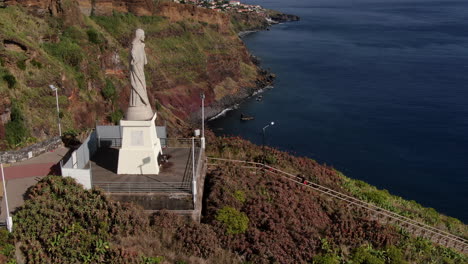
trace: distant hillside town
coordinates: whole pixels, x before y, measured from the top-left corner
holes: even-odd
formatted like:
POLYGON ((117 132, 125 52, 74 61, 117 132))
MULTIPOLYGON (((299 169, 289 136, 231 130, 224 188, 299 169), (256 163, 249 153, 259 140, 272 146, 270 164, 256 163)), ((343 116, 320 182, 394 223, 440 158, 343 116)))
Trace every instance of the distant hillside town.
POLYGON ((244 4, 239 1, 227 1, 205 0, 174 0, 175 3, 191 4, 195 5, 199 7, 211 9, 220 12, 233 11, 239 13, 251 13, 253 12, 258 14, 261 16, 267 17, 267 10, 259 5, 252 5, 244 4))

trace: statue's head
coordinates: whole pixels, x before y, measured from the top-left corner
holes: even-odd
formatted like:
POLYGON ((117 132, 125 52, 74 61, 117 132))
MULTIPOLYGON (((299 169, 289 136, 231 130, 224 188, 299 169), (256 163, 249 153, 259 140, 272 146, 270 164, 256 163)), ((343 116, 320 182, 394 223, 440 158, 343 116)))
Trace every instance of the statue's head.
POLYGON ((135 39, 137 40, 144 41, 145 37, 145 35, 144 30, 140 29, 137 29, 135 33, 135 39))

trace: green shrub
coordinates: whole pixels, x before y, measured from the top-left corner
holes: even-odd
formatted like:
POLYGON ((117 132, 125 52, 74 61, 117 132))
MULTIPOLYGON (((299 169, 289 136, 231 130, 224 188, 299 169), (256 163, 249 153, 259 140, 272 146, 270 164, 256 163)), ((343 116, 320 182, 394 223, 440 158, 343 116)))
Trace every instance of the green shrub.
POLYGON ((158 264, 163 262, 165 258, 162 256, 158 256, 156 257, 141 257, 142 264, 158 264))
POLYGON ((71 129, 69 130, 68 130, 64 132, 63 132, 62 136, 72 137, 74 138, 78 136, 78 132, 76 130, 72 129, 71 129))
POLYGON ((5 257, 10 258, 14 257, 14 254, 15 248, 13 244, 13 240, 11 234, 5 229, 1 229, 0 232, 0 254, 4 255, 5 257))
POLYGON ((100 34, 94 29, 90 29, 86 31, 88 38, 88 39, 90 42, 98 45, 104 42, 100 34))
POLYGON ((244 203, 246 201, 246 197, 245 193, 241 190, 236 190, 238 191, 235 191, 233 195, 235 199, 242 203, 244 203))
POLYGON ((385 261, 378 257, 373 254, 372 254, 371 250, 370 250, 364 246, 362 246, 355 250, 351 258, 353 264, 385 264, 385 261))
POLYGON ((235 209, 231 207, 225 206, 217 212, 216 219, 218 221, 225 225, 227 234, 240 234, 246 231, 248 227, 249 219, 246 214, 235 209))
POLYGON ((440 216, 438 212, 435 209, 431 208, 427 208, 425 209, 424 210, 424 216, 426 219, 430 224, 437 224, 440 220, 440 216))
POLYGON ((24 60, 18 60, 16 64, 18 68, 22 70, 26 70, 26 61, 24 60))
POLYGON ((314 264, 339 264, 340 262, 340 257, 335 254, 328 254, 322 255, 323 254, 313 257, 312 262, 314 264))
POLYGON ((29 134, 24 122, 24 118, 22 114, 20 109, 15 102, 13 102, 11 112, 11 121, 7 123, 5 127, 5 131, 6 139, 10 146, 14 147, 18 145, 28 138, 29 134))
POLYGON ((85 190, 70 177, 52 176, 47 176, 28 190, 29 198, 16 212, 14 216, 15 228, 14 235, 16 241, 22 241, 23 245, 21 249, 26 263, 138 263, 130 260, 131 256, 124 257, 113 244, 108 242, 113 236, 122 237, 141 233, 143 227, 148 225, 148 221, 139 210, 132 206, 123 206, 107 198, 98 190, 85 190))
POLYGON ((265 163, 271 165, 272 165, 276 164, 277 160, 275 157, 275 156, 267 154, 265 158, 265 163))
POLYGON ((124 112, 120 109, 115 111, 110 114, 110 120, 113 124, 118 125, 120 120, 123 119, 124 115, 124 112))
POLYGON ((80 72, 79 72, 75 74, 75 79, 77 83, 78 87, 80 90, 84 90, 86 87, 86 80, 84 74, 80 72))
POLYGON ((395 264, 407 264, 408 262, 404 260, 404 256, 402 251, 394 246, 390 246, 386 251, 387 258, 390 260, 390 263, 395 264))
POLYGON ((161 111, 162 107, 162 106, 157 99, 156 101, 155 99, 155 103, 154 103, 156 111, 161 111))
POLYGON ((42 68, 42 64, 38 61, 33 59, 33 60, 30 61, 31 65, 32 65, 37 68, 40 69, 42 68))
POLYGON ((114 85, 111 80, 107 79, 106 78, 106 83, 103 89, 102 88, 102 93, 103 97, 107 100, 114 101, 117 95, 116 89, 114 85))
POLYGON ((4 81, 7 82, 8 88, 12 88, 16 85, 17 81, 15 77, 15 76, 12 75, 8 73, 4 75, 3 78, 4 81))
POLYGON ((377 190, 373 191, 375 190, 371 191, 370 191, 363 193, 363 194, 366 200, 378 205, 385 207, 386 207, 388 202, 387 203, 388 196, 384 193, 381 191, 377 190))
POLYGON ((78 28, 74 26, 70 26, 72 27, 69 27, 64 30, 62 39, 69 38, 69 39, 74 41, 75 42, 81 42, 85 37, 85 35, 83 31, 78 28))
POLYGON ((49 43, 43 44, 48 53, 64 62, 64 63, 77 68, 80 64, 84 57, 81 47, 68 38, 64 38, 63 40, 58 43, 49 43))
POLYGON ((322 251, 328 254, 333 252, 333 248, 331 244, 330 243, 327 238, 322 238, 320 239, 321 245, 321 247, 320 247, 322 251))

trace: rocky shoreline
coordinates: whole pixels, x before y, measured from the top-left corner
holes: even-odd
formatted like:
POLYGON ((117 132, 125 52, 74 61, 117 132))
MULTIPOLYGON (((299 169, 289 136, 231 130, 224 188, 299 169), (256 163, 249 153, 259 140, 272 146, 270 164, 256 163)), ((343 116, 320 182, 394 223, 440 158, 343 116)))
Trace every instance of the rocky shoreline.
POLYGON ((248 31, 242 31, 238 33, 238 35, 241 39, 242 38, 246 36, 257 32, 261 30, 250 30, 248 31))
POLYGON ((270 19, 278 23, 291 22, 300 21, 300 17, 295 15, 289 14, 279 13, 275 13, 277 14, 270 14, 270 19))
MULTIPOLYGON (((264 90, 269 87, 272 87, 276 76, 275 74, 260 67, 260 74, 263 78, 256 80, 256 87, 245 88, 239 93, 235 95, 227 96, 209 106, 205 107, 205 120, 213 120, 222 117, 227 112, 237 108, 237 106, 245 100, 264 90)), ((270 15, 271 19, 269 25, 273 25, 285 22, 289 22, 300 21, 300 17, 295 15, 279 13, 274 13, 276 14, 270 15)), ((238 32, 238 36, 241 38, 253 33, 264 30, 269 28, 261 28, 238 32)), ((256 56, 251 54, 251 61, 258 66, 260 65, 260 60, 256 56)), ((196 123, 200 120, 199 113, 196 113, 194 119, 196 123)))
POLYGON ((273 13, 275 14, 270 14, 270 16, 267 20, 267 24, 268 26, 257 27, 251 28, 251 29, 239 32, 238 35, 241 39, 242 38, 248 35, 256 32, 265 30, 269 30, 269 26, 275 25, 280 23, 300 21, 300 17, 295 15, 280 13, 273 13))
MULTIPOLYGON (((226 96, 209 106, 205 106, 205 120, 212 120, 223 116, 223 114, 231 110, 236 109, 239 104, 258 93, 273 85, 276 75, 262 68, 260 74, 262 77, 262 79, 257 79, 255 87, 246 87, 241 90, 241 92, 234 95, 226 96)), ((196 112, 192 121, 196 122, 200 122, 200 113, 196 112)), ((254 55, 252 59, 254 63, 259 62, 254 55)))

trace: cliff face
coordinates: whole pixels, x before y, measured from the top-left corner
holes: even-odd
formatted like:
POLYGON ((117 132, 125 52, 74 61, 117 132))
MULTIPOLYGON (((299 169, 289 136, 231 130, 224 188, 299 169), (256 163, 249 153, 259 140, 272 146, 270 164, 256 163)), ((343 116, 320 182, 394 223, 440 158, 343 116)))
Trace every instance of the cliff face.
POLYGON ((41 15, 49 13, 55 15, 62 13, 68 8, 72 8, 78 10, 83 14, 89 17, 91 14, 99 16, 104 15, 112 15, 113 12, 132 13, 139 16, 145 16, 152 15, 154 11, 154 6, 153 1, 149 0, 70 0, 53 0, 49 1, 41 0, 5 0, 5 4, 8 6, 15 5, 19 5, 25 7, 30 11, 36 14, 41 14, 41 15))
POLYGON ((216 25, 219 31, 225 34, 229 34, 231 31, 230 15, 224 13, 220 13, 209 9, 203 8, 199 8, 193 5, 183 5, 175 3, 169 2, 166 2, 159 4, 155 12, 156 14, 161 16, 166 17, 171 21, 176 22, 185 20, 190 19, 201 22, 216 25))
MULTIPOLYGON (((255 90, 271 81, 271 77, 254 64, 246 48, 233 29, 228 15, 188 5, 165 3, 155 8, 155 16, 137 16, 132 13, 142 14, 150 12, 152 2, 105 2, 101 1, 83 2, 29 2, 20 0, 12 3, 31 6, 27 9, 10 6, 0 10, 0 93, 6 98, 0 107, 1 114, 15 103, 24 115, 24 127, 28 128, 27 134, 33 139, 44 140, 55 128, 56 118, 53 114, 55 106, 55 97, 48 87, 49 83, 59 87, 59 101, 64 131, 71 129, 81 130, 92 127, 97 123, 113 123, 119 120, 127 106, 130 87, 128 79, 128 51, 135 29, 142 28, 146 31, 146 51, 149 61, 145 69, 150 101, 161 122, 166 121, 175 133, 183 134, 190 130, 190 122, 199 118, 201 91, 206 95, 207 116, 213 115, 249 95, 255 90), (104 14, 117 10, 124 12, 106 16, 94 15, 86 18, 79 11, 86 13, 104 14), (124 10, 135 10, 129 14, 124 10), (49 14, 55 14, 53 19, 49 14)), ((15 132, 5 131, 3 123, 0 129, 0 143, 15 132)))
POLYGON ((139 16, 147 16, 152 15, 154 10, 154 6, 153 1, 149 0, 97 0, 93 1, 85 0, 78 0, 79 5, 81 10, 84 14, 89 16, 91 14, 99 16, 104 15, 112 15, 113 12, 120 12, 125 13, 129 12, 139 16))
POLYGON ((5 6, 13 6, 17 5, 25 7, 28 12, 41 16, 44 16, 49 14, 56 17, 60 17, 66 25, 80 24, 80 26, 83 22, 78 4, 75 0, 52 0, 48 1, 40 0, 4 0, 5 6))

